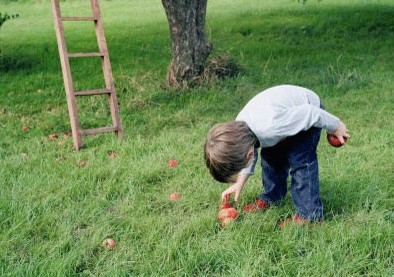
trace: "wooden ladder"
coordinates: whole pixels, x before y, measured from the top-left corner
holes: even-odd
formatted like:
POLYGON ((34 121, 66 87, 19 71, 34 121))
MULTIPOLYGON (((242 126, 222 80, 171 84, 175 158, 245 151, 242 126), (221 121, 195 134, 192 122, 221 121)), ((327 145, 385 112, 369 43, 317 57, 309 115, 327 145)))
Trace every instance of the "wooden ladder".
POLYGON ((120 121, 118 103, 111 68, 107 46, 102 23, 98 0, 90 0, 92 12, 92 16, 62 17, 59 2, 59 0, 51 0, 55 28, 61 65, 65 89, 67 97, 67 101, 74 145, 75 149, 78 150, 82 147, 82 136, 87 135, 92 135, 100 133, 114 132, 119 139, 122 137, 123 131, 120 121), (76 97, 83 96, 101 95, 102 94, 107 94, 112 118, 112 126, 92 129, 81 129, 78 114, 76 97), (106 87, 97 89, 80 91, 75 91, 73 83, 69 58, 85 58, 87 57, 100 57, 106 87), (63 21, 94 21, 95 29, 99 52, 85 53, 68 53, 63 25, 63 21))

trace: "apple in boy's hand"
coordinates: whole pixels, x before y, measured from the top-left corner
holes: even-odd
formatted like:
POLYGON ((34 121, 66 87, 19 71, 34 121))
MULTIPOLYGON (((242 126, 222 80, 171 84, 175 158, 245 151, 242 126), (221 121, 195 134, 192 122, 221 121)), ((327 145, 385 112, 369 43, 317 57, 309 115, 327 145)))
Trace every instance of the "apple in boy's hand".
POLYGON ((225 219, 227 218, 236 219, 238 215, 238 213, 236 209, 232 207, 228 208, 225 208, 220 210, 218 214, 218 220, 221 222, 225 219))
POLYGON ((104 240, 101 245, 102 247, 109 250, 113 250, 114 249, 116 245, 115 240, 111 238, 108 238, 104 240))
MULTIPOLYGON (((334 147, 341 147, 343 145, 340 141, 335 135, 331 134, 327 134, 327 139, 330 145, 334 147)), ((347 141, 347 137, 344 137, 344 145, 347 141)))

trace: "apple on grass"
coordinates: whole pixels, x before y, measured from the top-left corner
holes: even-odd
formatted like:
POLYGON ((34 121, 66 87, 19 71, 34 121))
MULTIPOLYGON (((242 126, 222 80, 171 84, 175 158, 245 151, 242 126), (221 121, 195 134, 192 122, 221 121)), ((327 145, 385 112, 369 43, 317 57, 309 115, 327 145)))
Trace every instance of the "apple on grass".
POLYGON ((218 220, 221 221, 225 219, 225 218, 229 218, 236 219, 238 215, 238 213, 236 209, 232 207, 230 208, 221 209, 218 214, 218 220))
POLYGON ((230 208, 233 206, 228 202, 223 202, 220 207, 220 210, 230 208))
POLYGON ((167 161, 167 166, 170 167, 177 167, 178 165, 178 160, 172 159, 171 159, 167 161))
POLYGON ((172 201, 176 201, 180 199, 181 197, 181 196, 178 192, 174 192, 169 195, 169 199, 172 201))
MULTIPOLYGON (((220 222, 220 226, 223 228, 227 226, 236 220, 238 213, 236 209, 232 207, 228 207, 230 208, 221 208, 218 214, 218 221, 220 222)), ((229 204, 228 202, 225 203, 229 204)))
MULTIPOLYGON (((221 208, 218 214, 218 219, 220 223, 220 226, 223 228, 227 226, 236 220, 238 213, 236 209, 232 207, 228 207, 230 208, 221 208)), ((228 202, 225 203, 229 204, 228 202)))
POLYGON ((101 246, 106 249, 109 250, 113 250, 115 248, 116 244, 114 239, 110 238, 106 238, 102 243, 101 246))
POLYGON ((58 135, 55 133, 51 134, 49 134, 48 137, 50 140, 54 140, 58 138, 58 135))

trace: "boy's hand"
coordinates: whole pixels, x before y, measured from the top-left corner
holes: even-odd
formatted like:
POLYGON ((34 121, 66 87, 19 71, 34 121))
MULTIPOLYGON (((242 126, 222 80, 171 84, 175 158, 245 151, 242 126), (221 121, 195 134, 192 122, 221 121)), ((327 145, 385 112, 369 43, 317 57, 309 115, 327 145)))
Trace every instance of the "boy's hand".
POLYGON ((247 179, 248 179, 249 175, 244 174, 240 174, 237 178, 237 182, 231 185, 224 191, 223 191, 221 196, 222 202, 228 202, 232 194, 234 194, 234 201, 237 202, 239 198, 243 188, 246 183, 247 179))
POLYGON ((222 192, 221 199, 222 197, 222 202, 228 202, 232 194, 234 194, 234 201, 237 202, 239 198, 243 186, 237 183, 232 184, 234 185, 229 186, 226 190, 222 192))
POLYGON ((350 134, 349 136, 348 131, 345 124, 342 122, 340 122, 337 129, 332 133, 334 135, 340 140, 341 144, 345 144, 345 137, 346 139, 350 138, 350 134))

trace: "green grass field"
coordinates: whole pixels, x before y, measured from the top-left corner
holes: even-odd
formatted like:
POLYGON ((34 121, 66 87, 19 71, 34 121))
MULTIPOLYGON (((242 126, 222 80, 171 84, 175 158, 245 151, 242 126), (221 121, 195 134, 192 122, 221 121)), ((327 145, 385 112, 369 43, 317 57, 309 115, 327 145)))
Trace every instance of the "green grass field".
MULTIPOLYGON (((294 0, 209 0, 207 14, 207 33, 214 46, 212 57, 229 54, 242 68, 241 74, 233 79, 211 81, 185 92, 172 91, 165 86, 165 75, 171 56, 171 45, 166 18, 160 1, 134 0, 101 1, 102 14, 125 134, 121 142, 112 134, 84 137, 85 148, 78 152, 73 151, 71 138, 63 137, 70 127, 51 10, 49 1, 0 1, 0 12, 19 13, 19 18, 7 21, 0 31, 0 276, 394 276, 394 18, 394 3, 390 0, 310 0, 304 5, 294 0), (213 181, 205 168, 202 149, 206 134, 213 124, 233 119, 249 98, 267 87, 284 83, 302 85, 319 93, 327 109, 338 116, 348 125, 352 138, 344 148, 331 148, 323 137, 319 146, 321 193, 325 208, 325 222, 319 225, 278 229, 276 224, 293 213, 293 207, 289 194, 282 204, 263 213, 241 215, 236 223, 222 230, 216 219, 222 190, 227 187, 213 181), (113 251, 103 249, 100 242, 112 236, 118 244, 113 251), (177 202, 168 201, 168 195, 177 190, 183 197, 177 202), (169 168, 166 161, 172 158, 180 161, 177 167, 169 168), (54 141, 47 137, 54 133, 59 135, 54 141)), ((105 99, 92 97, 79 102, 82 127, 106 126, 109 118, 105 99)), ((66 30, 70 50, 89 50, 96 48, 92 26, 84 23, 70 23, 66 30)), ((83 62, 74 64, 76 86, 81 89, 96 88, 102 83, 96 63, 83 62)), ((258 169, 244 191, 238 207, 255 200, 261 189, 260 174, 258 169)), ((62 1, 63 10, 71 15, 84 15, 89 1, 62 1)))

